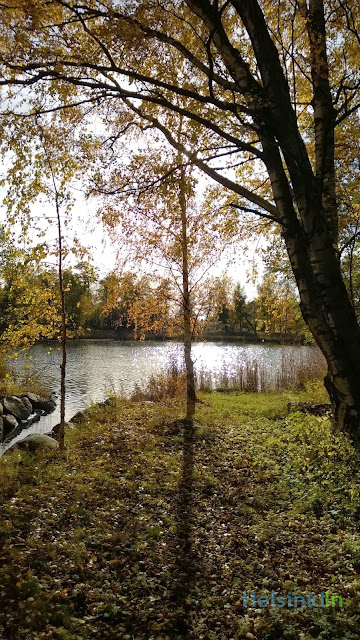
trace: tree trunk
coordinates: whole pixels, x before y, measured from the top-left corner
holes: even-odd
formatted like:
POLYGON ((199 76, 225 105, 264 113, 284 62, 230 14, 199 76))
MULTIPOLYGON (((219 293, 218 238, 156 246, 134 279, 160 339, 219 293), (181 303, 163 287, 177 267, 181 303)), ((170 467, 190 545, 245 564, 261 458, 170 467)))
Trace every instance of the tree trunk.
POLYGON ((65 294, 63 280, 62 255, 62 246, 61 223, 57 192, 56 194, 56 206, 58 226, 58 240, 59 258, 58 269, 59 287, 61 302, 61 347, 62 359, 60 367, 61 377, 60 406, 60 419, 59 442, 60 451, 65 449, 65 404, 66 382, 66 361, 67 357, 66 348, 66 319, 65 294))
MULTIPOLYGON (((301 3, 309 38, 312 73, 316 163, 314 172, 292 108, 288 84, 281 67, 279 56, 257 1, 232 0, 250 37, 262 80, 261 90, 244 74, 232 72, 250 106, 253 95, 257 96, 258 104, 253 117, 262 144, 264 159, 271 182, 273 194, 289 257, 300 295, 301 309, 305 321, 327 361, 328 369, 325 384, 332 403, 334 424, 349 434, 355 443, 360 441, 360 329, 342 277, 337 248, 338 223, 334 171, 334 142, 335 112, 332 105, 326 49, 326 37, 323 0, 310 0, 309 10, 306 3, 301 3)), ((241 68, 242 61, 236 60, 236 66, 241 68)))
POLYGON ((300 294, 300 306, 304 318, 327 361, 328 370, 325 380, 325 385, 330 397, 333 409, 333 421, 337 429, 347 432, 355 443, 360 442, 360 329, 345 286, 342 277, 336 251, 332 244, 328 230, 324 227, 323 234, 326 238, 314 235, 308 247, 302 246, 302 237, 299 233, 294 236, 284 233, 289 256, 300 294))
POLYGON ((62 234, 60 210, 60 195, 57 187, 53 165, 48 152, 44 131, 40 123, 38 125, 45 154, 49 167, 54 190, 56 215, 57 220, 59 261, 58 262, 58 281, 61 305, 61 330, 60 334, 61 346, 60 384, 60 417, 59 440, 59 446, 60 450, 65 450, 65 405, 66 383, 66 362, 67 358, 66 345, 66 333, 67 325, 65 301, 65 294, 63 278, 63 257, 62 234))
POLYGON ((192 422, 194 418, 196 398, 194 369, 191 354, 192 339, 191 316, 191 305, 189 283, 188 250, 187 227, 186 193, 185 188, 185 172, 182 166, 179 185, 179 197, 181 221, 182 243, 181 241, 182 259, 182 285, 184 332, 184 350, 186 373, 187 401, 186 410, 186 420, 192 422))

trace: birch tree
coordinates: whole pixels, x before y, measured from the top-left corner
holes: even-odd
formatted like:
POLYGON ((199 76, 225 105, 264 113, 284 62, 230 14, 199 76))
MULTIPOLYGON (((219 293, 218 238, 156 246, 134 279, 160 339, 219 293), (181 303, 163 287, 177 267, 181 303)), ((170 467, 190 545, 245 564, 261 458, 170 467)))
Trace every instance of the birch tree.
MULTIPOLYGON (((109 165, 109 172, 95 170, 90 182, 92 195, 102 197, 100 211, 101 216, 120 252, 123 248, 127 254, 126 263, 130 260, 144 269, 154 273, 165 274, 169 284, 168 289, 162 288, 163 302, 156 303, 158 308, 178 305, 181 311, 180 324, 177 317, 169 331, 174 335, 180 334, 183 339, 187 394, 186 420, 191 422, 194 417, 196 400, 194 366, 191 354, 191 347, 200 323, 199 318, 202 309, 200 287, 202 279, 224 252, 231 237, 231 230, 219 234, 219 229, 227 220, 221 207, 210 206, 205 197, 197 196, 197 181, 193 168, 179 152, 158 155, 157 149, 146 148, 134 155, 132 161, 123 165, 121 159, 109 165)), ((151 322, 144 325, 144 318, 155 311, 152 307, 139 310, 135 300, 129 310, 131 319, 137 330, 139 316, 143 316, 142 326, 151 331, 151 322)), ((142 297, 140 307, 146 306, 146 302, 142 297)), ((114 297, 114 304, 118 305, 118 297, 114 297)), ((159 316, 165 318, 165 308, 159 316)), ((100 168, 104 160, 100 157, 100 168)), ((151 296, 150 302, 157 299, 151 296)), ((124 139, 123 146, 128 144, 124 139)))

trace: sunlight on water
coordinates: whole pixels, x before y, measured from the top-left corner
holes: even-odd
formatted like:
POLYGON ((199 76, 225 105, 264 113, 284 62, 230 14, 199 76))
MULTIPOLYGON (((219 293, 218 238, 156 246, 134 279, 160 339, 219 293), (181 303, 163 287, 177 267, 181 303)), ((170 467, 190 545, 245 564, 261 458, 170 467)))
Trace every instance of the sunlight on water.
MULTIPOLYGON (((183 362, 183 347, 181 343, 148 341, 142 342, 120 342, 108 340, 82 340, 68 343, 67 368, 66 420, 70 420, 74 413, 87 407, 92 403, 104 400, 109 394, 119 392, 130 394, 136 384, 144 384, 151 376, 160 373, 173 361, 180 367, 183 362)), ((225 369, 229 376, 233 375, 240 365, 245 366, 247 362, 263 364, 268 377, 275 376, 284 358, 290 358, 293 363, 313 358, 313 347, 285 345, 206 343, 193 344, 193 355, 195 370, 211 373, 215 381, 225 369)), ((15 366, 21 371, 28 362, 29 373, 34 372, 47 391, 59 393, 60 383, 60 352, 56 346, 49 352, 49 344, 38 344, 31 349, 31 361, 21 356, 15 366)), ((59 406, 53 413, 44 417, 36 424, 23 431, 15 440, 23 439, 28 433, 37 432, 48 433, 59 420, 59 406)))

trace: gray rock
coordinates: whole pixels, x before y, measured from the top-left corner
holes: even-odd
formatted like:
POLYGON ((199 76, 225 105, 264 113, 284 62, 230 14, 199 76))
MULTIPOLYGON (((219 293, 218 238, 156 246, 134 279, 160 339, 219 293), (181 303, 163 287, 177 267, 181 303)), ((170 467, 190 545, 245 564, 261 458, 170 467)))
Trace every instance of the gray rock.
MULTIPOLYGON (((25 429, 26 429, 34 423, 38 422, 41 416, 39 414, 35 414, 27 420, 18 424, 14 428, 13 426, 9 427, 4 427, 4 441, 9 442, 15 437, 21 433, 25 429)), ((13 416, 7 416, 14 419, 13 416)))
POLYGON ((0 442, 3 439, 4 431, 3 419, 4 418, 0 417, 0 442))
POLYGON ((50 413, 56 408, 56 403, 53 395, 49 400, 31 392, 29 392, 24 395, 30 402, 34 411, 39 410, 43 411, 46 413, 50 413))
POLYGON ((33 408, 31 403, 29 399, 25 396, 21 396, 21 399, 23 403, 27 409, 30 413, 30 414, 33 413, 33 408))
POLYGON ((21 450, 25 450, 29 452, 33 452, 39 449, 54 449, 58 448, 58 444, 55 439, 47 435, 43 434, 36 434, 29 434, 23 441, 17 442, 15 446, 21 450))
POLYGON ((12 431, 5 432, 5 438, 4 436, 3 441, 4 443, 8 443, 10 442, 23 431, 23 425, 18 425, 18 426, 11 430, 12 431))
POLYGON ((9 414, 4 414, 2 417, 3 423, 5 428, 10 429, 12 429, 18 426, 18 422, 14 416, 9 414))
POLYGON ((73 424, 77 424, 81 422, 85 417, 86 419, 86 413, 83 411, 78 411, 70 420, 71 423, 73 424))
POLYGON ((19 397, 15 396, 6 396, 3 401, 3 405, 5 410, 19 420, 26 420, 30 415, 33 412, 27 408, 24 403, 19 397))
POLYGON ((1 402, 0 403, 0 416, 2 416, 3 412, 3 406, 1 402))
POLYGON ((39 396, 36 394, 31 392, 27 392, 23 397, 27 397, 31 403, 33 407, 33 409, 37 402, 41 400, 40 396, 39 396))
MULTIPOLYGON (((51 437, 57 440, 59 440, 60 432, 60 423, 57 423, 53 428, 49 434, 51 437)), ((65 425, 64 425, 66 429, 72 429, 73 427, 73 425, 69 422, 65 422, 65 425)))

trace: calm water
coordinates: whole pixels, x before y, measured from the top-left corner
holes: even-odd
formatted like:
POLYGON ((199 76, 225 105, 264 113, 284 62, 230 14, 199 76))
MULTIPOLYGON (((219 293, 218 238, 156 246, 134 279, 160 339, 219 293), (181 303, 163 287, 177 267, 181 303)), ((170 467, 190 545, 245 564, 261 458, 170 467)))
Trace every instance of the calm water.
MULTIPOLYGON (((130 393, 136 384, 144 384, 152 374, 158 374, 174 361, 181 366, 183 359, 183 348, 181 343, 148 341, 140 342, 125 342, 106 340, 81 340, 68 343, 67 373, 66 420, 70 420, 74 413, 87 407, 93 402, 103 401, 110 393, 119 392, 130 393)), ((314 347, 281 345, 257 344, 197 343, 193 346, 195 371, 211 372, 215 378, 225 369, 229 375, 240 365, 245 365, 248 361, 257 362, 266 368, 266 374, 270 379, 275 377, 284 358, 290 358, 293 364, 311 360, 314 356, 314 347)), ((31 359, 19 358, 16 366, 21 370, 26 364, 34 372, 48 391, 60 392, 60 353, 58 348, 43 344, 39 344, 31 349, 31 359)), ((31 432, 49 432, 59 421, 59 406, 53 413, 44 417, 36 424, 23 431, 14 441, 22 439, 31 432)), ((9 444, 0 448, 0 453, 7 448, 9 444)))

